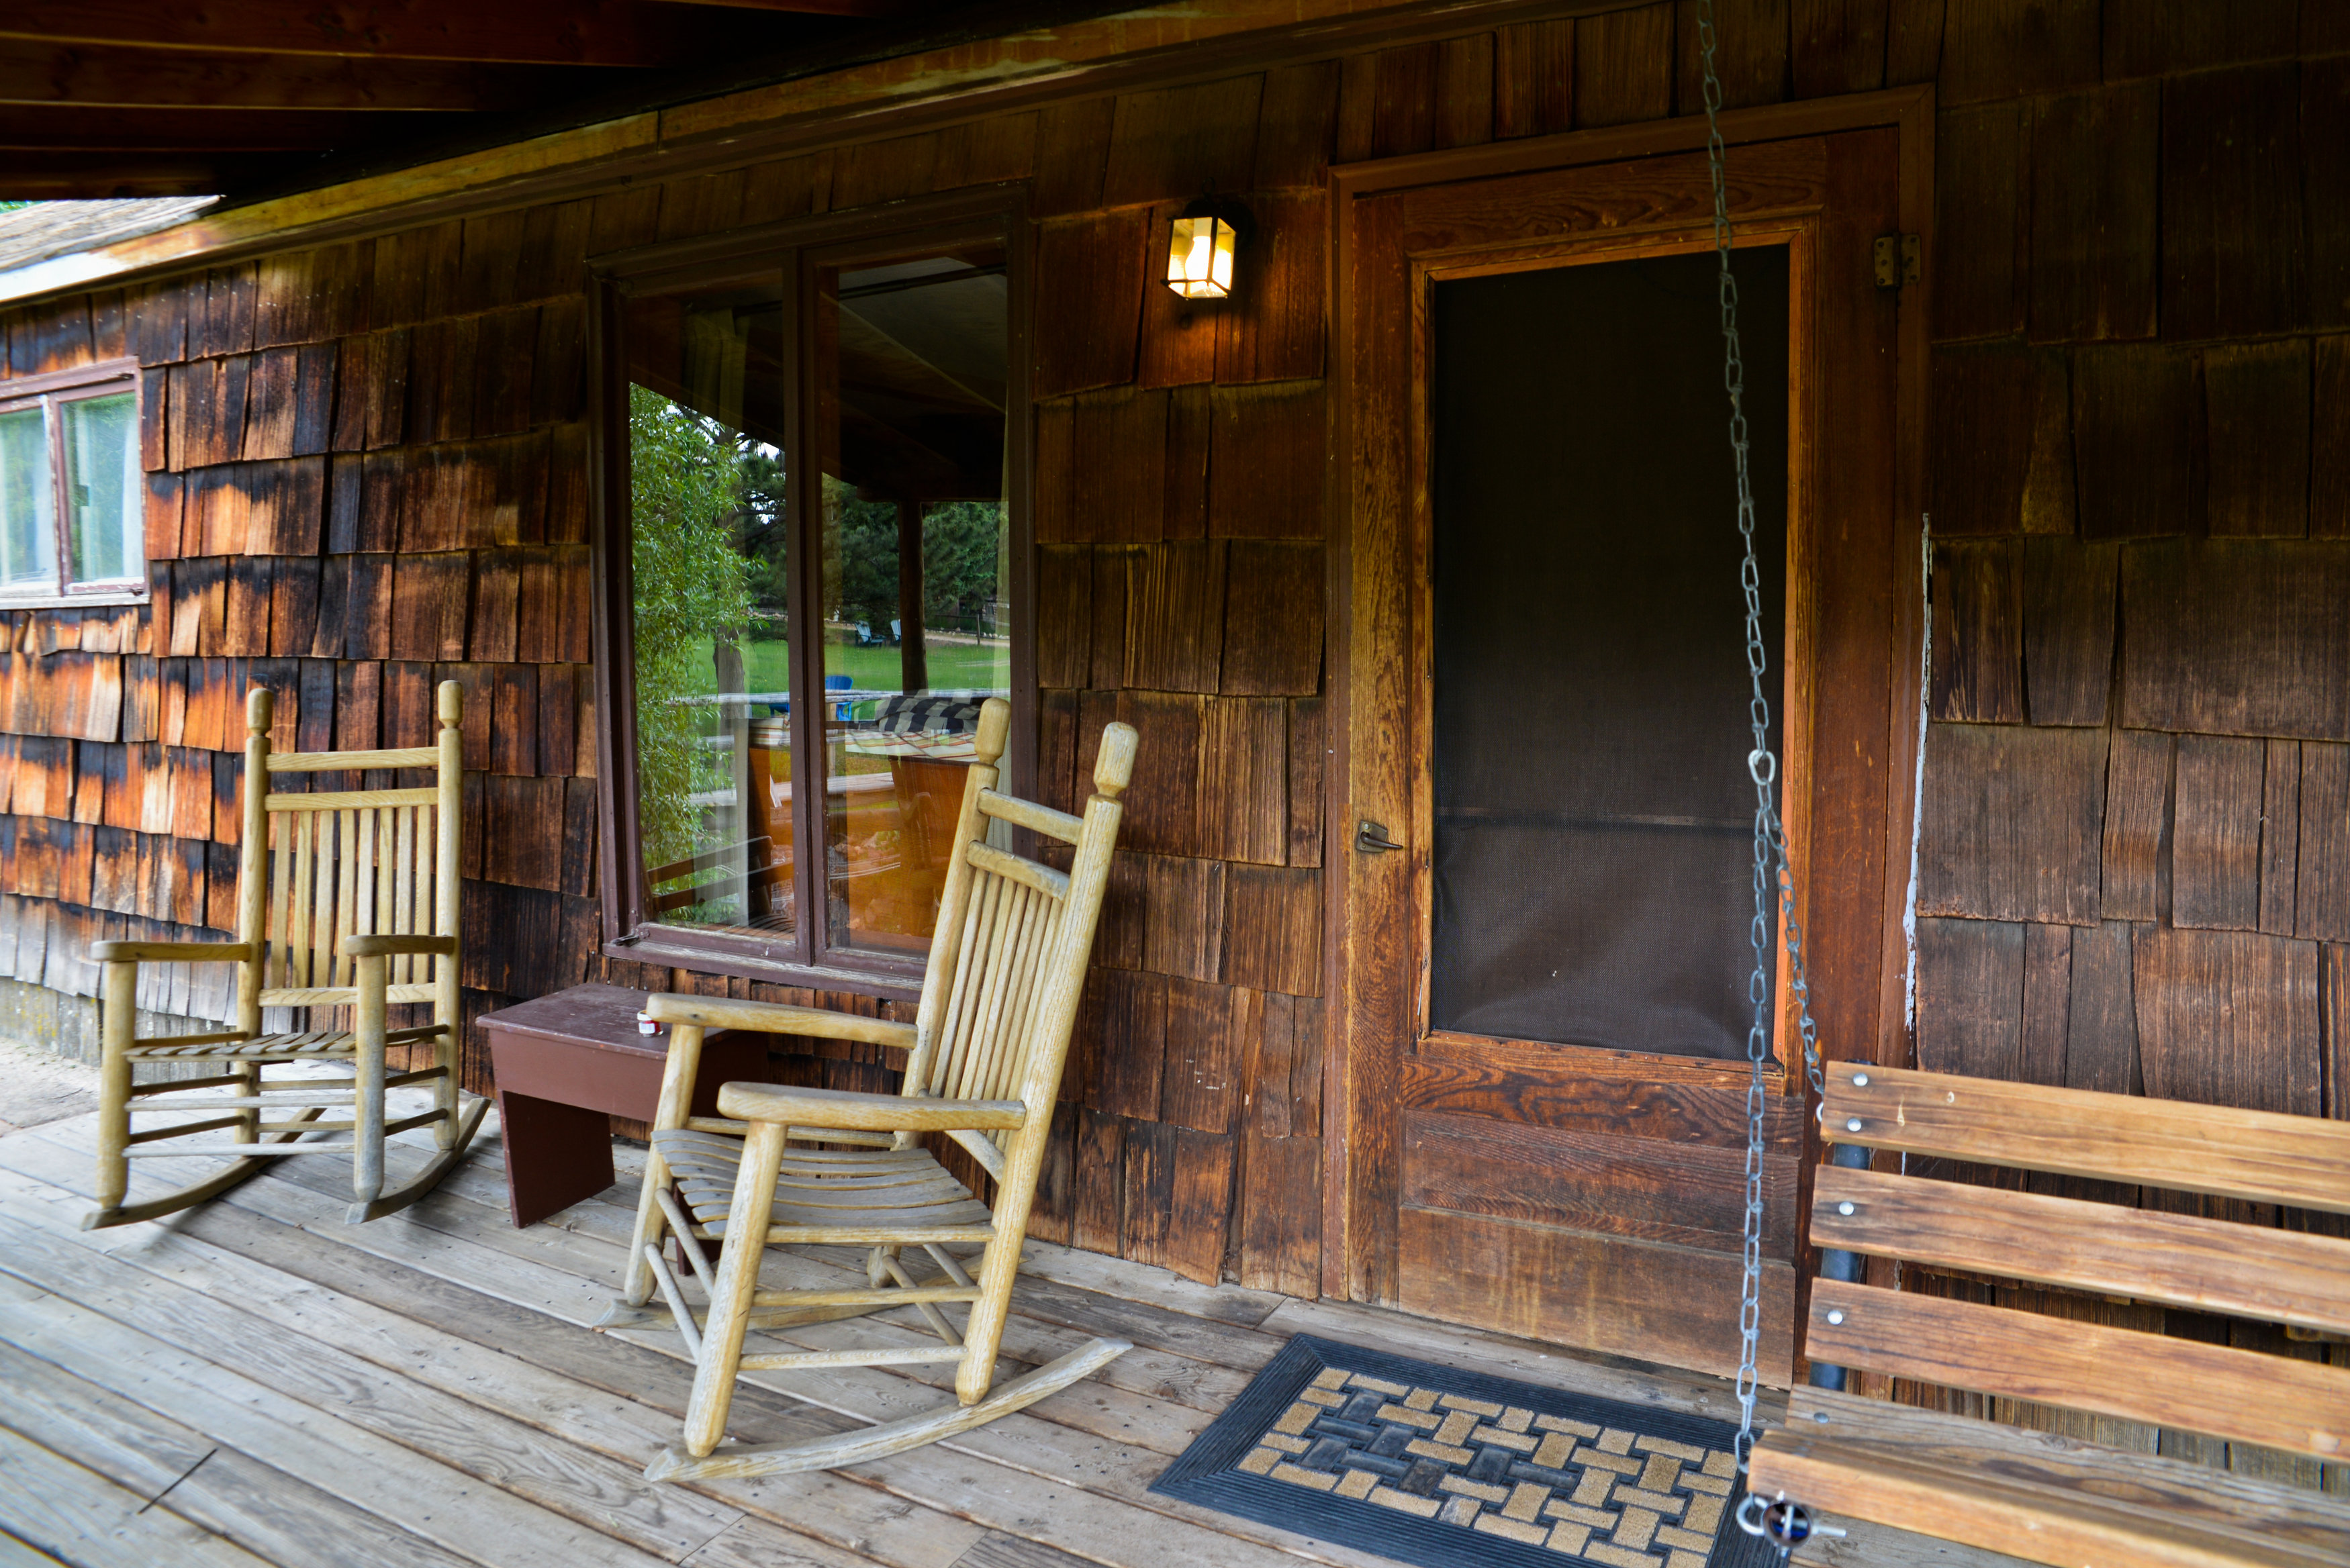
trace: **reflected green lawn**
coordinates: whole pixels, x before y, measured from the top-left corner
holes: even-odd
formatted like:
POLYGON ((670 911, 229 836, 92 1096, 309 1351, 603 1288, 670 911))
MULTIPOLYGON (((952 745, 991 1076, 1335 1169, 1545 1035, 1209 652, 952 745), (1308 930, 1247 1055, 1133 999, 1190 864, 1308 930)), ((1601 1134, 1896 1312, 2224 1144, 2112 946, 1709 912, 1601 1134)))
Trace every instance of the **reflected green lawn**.
MULTIPOLYGON (((933 643, 929 647, 927 663, 931 688, 1002 690, 1008 687, 1008 650, 1003 644, 980 645, 961 642, 933 643)), ((902 673, 901 652, 897 647, 828 644, 825 650, 827 675, 849 675, 852 686, 860 689, 898 690, 902 673)), ((744 649, 746 690, 780 693, 788 689, 787 644, 777 639, 751 641, 744 649)), ((715 691, 714 666, 710 659, 710 642, 702 641, 702 667, 713 671, 705 690, 715 691)))

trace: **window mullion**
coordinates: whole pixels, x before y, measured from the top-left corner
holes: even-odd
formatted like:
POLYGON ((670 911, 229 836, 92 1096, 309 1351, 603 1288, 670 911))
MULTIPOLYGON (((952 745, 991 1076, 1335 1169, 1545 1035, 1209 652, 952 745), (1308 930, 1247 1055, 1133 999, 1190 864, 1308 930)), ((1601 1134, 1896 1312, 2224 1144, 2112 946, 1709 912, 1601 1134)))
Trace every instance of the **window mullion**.
POLYGON ((55 539, 56 587, 60 599, 68 596, 75 576, 71 546, 71 483, 67 472, 63 410, 58 397, 46 394, 41 400, 49 451, 53 501, 53 532, 55 539))
POLYGON ((821 476, 816 470, 811 428, 815 369, 808 360, 814 304, 800 254, 794 251, 784 259, 784 297, 791 303, 785 314, 785 470, 787 506, 788 666, 790 670, 795 937, 803 963, 816 964, 826 952, 826 894, 825 781, 822 773, 824 738, 821 573, 817 535, 822 520, 821 476))

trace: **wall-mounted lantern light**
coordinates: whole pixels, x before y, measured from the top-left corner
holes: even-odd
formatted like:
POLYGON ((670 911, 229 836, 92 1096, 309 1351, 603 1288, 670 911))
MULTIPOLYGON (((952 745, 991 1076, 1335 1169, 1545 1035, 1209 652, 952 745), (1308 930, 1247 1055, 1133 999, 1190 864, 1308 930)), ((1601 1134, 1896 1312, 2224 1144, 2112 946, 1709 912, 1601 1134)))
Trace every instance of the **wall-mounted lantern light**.
POLYGON ((1255 224, 1246 207, 1236 201, 1203 196, 1191 202, 1173 222, 1166 277, 1167 287, 1186 299, 1225 299, 1234 287, 1236 254, 1253 237, 1255 224))

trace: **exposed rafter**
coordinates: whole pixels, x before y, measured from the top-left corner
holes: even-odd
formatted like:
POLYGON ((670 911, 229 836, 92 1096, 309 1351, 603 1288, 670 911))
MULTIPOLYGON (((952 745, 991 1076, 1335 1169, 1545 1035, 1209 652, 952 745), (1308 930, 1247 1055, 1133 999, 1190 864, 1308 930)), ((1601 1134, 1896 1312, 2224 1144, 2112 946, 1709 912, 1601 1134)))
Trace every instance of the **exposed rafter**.
POLYGON ((0 11, 0 38, 81 47, 121 47, 219 53, 256 52, 345 57, 645 67, 690 63, 714 48, 759 50, 793 41, 795 17, 810 16, 862 18, 899 16, 911 8, 910 0, 721 0, 684 5, 671 0, 489 0, 468 6, 425 0, 389 4, 319 4, 313 0, 13 0, 0 11))

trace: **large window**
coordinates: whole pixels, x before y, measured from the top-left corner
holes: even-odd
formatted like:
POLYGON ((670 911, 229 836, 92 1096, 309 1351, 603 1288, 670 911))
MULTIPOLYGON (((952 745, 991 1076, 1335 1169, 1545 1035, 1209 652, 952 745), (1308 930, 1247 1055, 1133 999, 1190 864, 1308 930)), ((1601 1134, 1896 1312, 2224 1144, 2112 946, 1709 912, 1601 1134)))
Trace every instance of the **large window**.
POLYGON ((138 372, 136 361, 118 360, 61 373, 0 381, 0 603, 38 602, 83 596, 143 593, 146 589, 138 372))
POLYGON ((851 226, 743 255, 621 279, 607 318, 619 339, 607 433, 624 456, 608 508, 608 645, 613 653, 615 931, 643 957, 754 974, 811 971, 901 984, 916 978, 931 936, 981 702, 1013 692, 1017 562, 1013 452, 1022 449, 1005 221, 858 236, 851 226))

